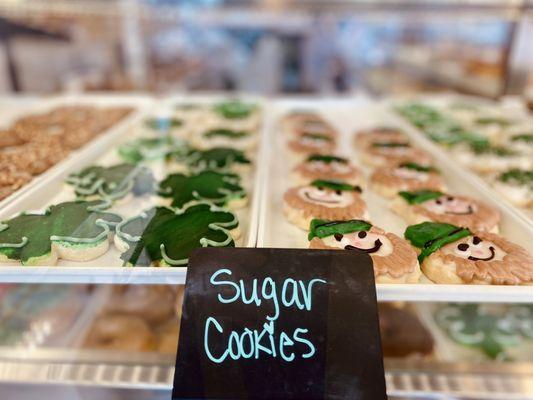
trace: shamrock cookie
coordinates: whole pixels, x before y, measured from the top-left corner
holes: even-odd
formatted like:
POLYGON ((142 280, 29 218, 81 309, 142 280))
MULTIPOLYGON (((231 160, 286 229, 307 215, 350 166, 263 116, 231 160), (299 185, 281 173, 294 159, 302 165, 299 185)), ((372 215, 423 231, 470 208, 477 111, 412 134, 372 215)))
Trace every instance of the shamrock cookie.
POLYGON ((334 181, 316 180, 309 185, 292 188, 287 191, 284 196, 284 212, 289 222, 305 230, 309 230, 309 225, 312 219, 342 220, 358 218, 368 219, 368 214, 366 205, 360 195, 361 191, 360 187, 334 181))
POLYGON ((108 167, 96 166, 90 166, 77 173, 69 175, 66 181, 69 184, 73 185, 76 195, 80 197, 89 199, 94 198, 100 198, 112 200, 120 199, 131 193, 136 196, 154 192, 155 180, 151 172, 148 168, 133 164, 125 163, 108 167))
POLYGON ((405 142, 372 142, 364 148, 362 148, 361 156, 361 160, 366 164, 373 167, 390 165, 405 162, 413 162, 424 165, 430 164, 432 160, 430 156, 422 150, 411 146, 409 142, 403 141, 405 142))
POLYGON ((417 283, 421 275, 416 253, 405 240, 391 233, 387 233, 381 229, 374 226, 368 222, 360 220, 331 221, 312 219, 308 237, 310 244, 310 248, 319 249, 340 249, 361 251, 369 254, 372 258, 376 283, 417 283))
POLYGON ((220 170, 225 171, 230 170, 238 172, 244 172, 250 166, 251 162, 242 151, 236 149, 225 147, 216 147, 206 150, 202 150, 194 149, 189 151, 186 157, 182 159, 178 156, 177 161, 183 161, 192 171, 213 170, 220 170))
POLYGON ((497 233, 500 219, 500 215, 498 211, 479 201, 466 197, 446 194, 438 191, 422 190, 411 192, 399 192, 397 197, 391 204, 391 208, 410 224, 414 224, 426 221, 442 222, 467 227, 476 231, 488 231, 497 233))
POLYGON ((146 138, 139 138, 130 142, 125 143, 119 146, 118 152, 121 158, 127 162, 134 163, 145 161, 163 160, 171 156, 182 156, 186 153, 187 149, 186 143, 171 136, 160 136, 162 137, 146 138))
POLYGON ((402 162, 394 166, 380 167, 375 169, 370 177, 370 182, 374 191, 385 197, 392 198, 400 191, 411 191, 423 189, 436 190, 444 190, 444 184, 438 171, 432 167, 423 165, 413 162, 402 162))
POLYGON ((246 150, 253 149, 257 143, 256 136, 248 130, 236 130, 224 128, 214 128, 192 135, 191 142, 193 146, 203 150, 218 147, 224 147, 233 148, 241 150, 246 150))
POLYGON ((255 104, 247 102, 243 102, 238 100, 236 101, 224 101, 214 105, 212 109, 216 117, 214 121, 214 125, 222 125, 234 130, 256 130, 260 124, 260 116, 259 107, 255 104))
POLYGON ((463 164, 468 168, 480 173, 491 173, 502 172, 506 170, 515 168, 522 169, 529 169, 533 168, 533 158, 514 149, 503 145, 493 145, 486 143, 477 143, 466 146, 457 146, 454 150, 454 156, 463 164))
POLYGON ((200 202, 190 202, 180 209, 161 207, 152 208, 119 224, 116 230, 115 245, 122 253, 121 258, 127 266, 186 266, 192 250, 202 247, 231 247, 235 245, 234 239, 239 238, 238 222, 237 217, 231 212, 208 203, 200 202))
POLYGON ((451 284, 497 284, 516 285, 533 284, 533 257, 523 248, 510 242, 498 235, 486 232, 480 232, 474 233, 468 229, 445 223, 424 222, 407 228, 404 235, 416 248, 420 249, 419 260, 423 273, 431 280, 436 283, 451 284))
POLYGON ((514 204, 520 207, 533 207, 533 169, 527 170, 515 169, 511 169, 500 174, 496 177, 493 184, 494 188, 514 204))
POLYGON ((20 261, 24 265, 55 265, 59 259, 75 261, 87 261, 98 257, 106 252, 109 246, 109 237, 118 223, 122 220, 118 215, 103 211, 109 204, 98 201, 89 202, 83 201, 74 201, 53 205, 42 213, 23 213, 9 220, 0 223, 0 263, 20 261))
POLYGON ((304 161, 294 168, 293 173, 295 180, 300 184, 304 184, 317 179, 329 179, 343 181, 350 184, 362 186, 363 180, 363 176, 360 170, 359 170, 349 163, 348 159, 330 155, 322 155, 316 154, 310 156, 304 161))
POLYGON ((245 191, 239 184, 240 180, 238 176, 234 174, 222 173, 208 170, 196 174, 186 175, 178 173, 170 175, 160 183, 159 195, 163 197, 170 198, 172 207, 181 207, 193 200, 203 200, 211 202, 220 206, 228 206, 232 208, 238 208, 243 207, 247 204, 247 199, 245 191))
POLYGON ((335 139, 332 136, 324 134, 315 134, 303 133, 293 138, 287 143, 290 150, 295 156, 298 159, 302 159, 313 154, 330 154, 334 152, 336 147, 335 139))
POLYGON ((354 137, 354 142, 357 149, 363 149, 372 143, 401 143, 409 141, 404 133, 398 128, 390 127, 383 126, 364 130, 357 132, 354 137))

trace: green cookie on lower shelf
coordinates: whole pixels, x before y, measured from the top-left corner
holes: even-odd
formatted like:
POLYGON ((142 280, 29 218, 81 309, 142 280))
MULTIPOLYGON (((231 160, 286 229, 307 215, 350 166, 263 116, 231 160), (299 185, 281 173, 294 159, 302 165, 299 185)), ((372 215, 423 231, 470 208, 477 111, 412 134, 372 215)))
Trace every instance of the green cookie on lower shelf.
POLYGON ((182 174, 174 174, 170 175, 160 183, 159 196, 166 197, 172 199, 171 206, 176 207, 181 207, 187 203, 194 200, 203 200, 208 201, 220 206, 228 206, 232 208, 237 208, 245 206, 247 201, 245 190, 239 185, 240 179, 236 174, 223 173, 214 171, 202 171, 201 173, 188 175, 182 174))
POLYGON ((183 161, 192 171, 211 170, 221 170, 225 171, 232 170, 250 166, 251 162, 242 151, 236 149, 225 147, 215 147, 204 151, 196 149, 190 150, 187 155, 187 156, 182 159, 178 157, 178 161, 183 161))
POLYGON ((100 201, 72 201, 58 204, 51 206, 42 213, 23 213, 9 220, 0 223, 0 263, 20 262, 24 265, 55 265, 59 259, 74 261, 87 261, 98 257, 106 252, 109 246, 109 238, 118 223, 123 219, 118 215, 103 211, 109 207, 109 203, 100 201))
POLYGON ((83 198, 100 198, 112 200, 120 199, 131 193, 135 196, 140 196, 144 194, 154 192, 155 186, 155 180, 150 169, 130 163, 124 163, 107 167, 97 166, 91 166, 84 169, 79 172, 69 175, 66 181, 69 184, 73 185, 76 195, 83 198))
POLYGON ((124 161, 134 163, 145 161, 163 160, 172 156, 184 156, 187 152, 188 147, 185 142, 171 136, 162 136, 160 137, 152 137, 140 138, 123 144, 119 146, 118 151, 119 155, 124 161))
POLYGON ((117 232, 115 238, 115 245, 122 253, 121 258, 126 266, 187 266, 190 253, 195 249, 202 247, 233 247, 240 234, 238 229, 239 225, 236 215, 230 211, 205 202, 190 202, 180 209, 176 209, 165 207, 155 207, 123 222, 117 226, 117 232))

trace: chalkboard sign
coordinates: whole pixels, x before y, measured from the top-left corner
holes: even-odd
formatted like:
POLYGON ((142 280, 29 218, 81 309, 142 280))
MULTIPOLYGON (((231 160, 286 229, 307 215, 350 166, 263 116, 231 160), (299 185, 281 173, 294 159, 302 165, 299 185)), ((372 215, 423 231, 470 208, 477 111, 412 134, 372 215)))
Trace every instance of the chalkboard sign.
POLYGON ((330 399, 373 400, 386 399, 383 365, 380 341, 374 278, 371 258, 363 252, 243 248, 205 248, 195 252, 190 259, 187 277, 172 399, 330 399))

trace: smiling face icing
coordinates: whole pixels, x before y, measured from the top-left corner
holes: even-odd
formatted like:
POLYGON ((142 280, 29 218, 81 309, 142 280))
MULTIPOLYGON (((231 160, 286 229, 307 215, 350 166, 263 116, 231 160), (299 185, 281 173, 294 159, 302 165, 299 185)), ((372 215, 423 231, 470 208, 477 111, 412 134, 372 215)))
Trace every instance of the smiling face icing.
POLYGON ((344 207, 352 205, 354 201, 353 195, 353 191, 329 188, 318 185, 308 185, 310 186, 305 186, 299 189, 298 194, 302 199, 308 202, 331 208, 344 207))
POLYGON ((334 248, 349 250, 359 250, 375 256, 387 256, 391 254, 393 250, 393 246, 390 240, 384 235, 362 230, 344 234, 336 233, 331 236, 324 237, 322 240, 326 246, 334 248))
POLYGON ((426 201, 420 205, 431 212, 438 214, 464 215, 468 215, 473 214, 476 210, 476 206, 473 202, 452 196, 447 195, 443 195, 438 198, 426 201))
POLYGON ((452 255, 473 261, 501 261, 507 253, 493 243, 493 242, 484 240, 477 236, 469 236, 455 242, 445 245, 442 249, 443 253, 452 255))

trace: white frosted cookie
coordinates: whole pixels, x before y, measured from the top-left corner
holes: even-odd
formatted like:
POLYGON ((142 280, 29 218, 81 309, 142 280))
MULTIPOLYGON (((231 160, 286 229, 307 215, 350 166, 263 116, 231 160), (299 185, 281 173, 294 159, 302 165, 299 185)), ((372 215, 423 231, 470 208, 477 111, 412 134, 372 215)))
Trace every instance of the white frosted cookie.
POLYGON ((440 174, 436 169, 430 166, 420 164, 413 162, 402 162, 394 166, 387 166, 376 168, 370 176, 370 184, 373 190, 384 197, 391 198, 395 197, 399 191, 412 191, 424 189, 435 190, 444 190, 445 186, 440 174))
POLYGON ((359 187, 334 181, 317 180, 307 185, 297 187, 287 190, 284 196, 284 212, 289 222, 307 231, 311 220, 316 218, 321 219, 335 220, 354 219, 368 219, 368 214, 366 205, 360 194, 361 190, 359 187))
POLYGON ((497 233, 500 220, 500 213, 493 208, 479 201, 463 196, 451 195, 437 191, 425 190, 408 192, 407 191, 399 192, 397 197, 391 203, 391 209, 401 216, 407 223, 414 224, 426 221, 442 222, 467 227, 476 231, 488 231, 497 233))
POLYGON ((425 222, 406 228, 405 237, 412 245, 419 249, 419 261, 423 272, 432 282, 444 284, 486 284, 509 285, 533 285, 533 257, 523 248, 510 242, 498 235, 486 232, 475 232, 449 224, 425 222))
POLYGON ((304 161, 297 165, 293 170, 294 180, 299 184, 305 184, 317 179, 336 180, 345 182, 353 185, 364 186, 364 178, 362 172, 350 163, 348 159, 330 155, 313 154, 304 161))
POLYGON ((417 283, 421 275, 416 253, 408 242, 394 234, 386 232, 379 228, 373 226, 368 222, 360 220, 332 221, 313 219, 309 234, 310 248, 317 249, 340 249, 365 252, 372 258, 376 283, 417 283))
POLYGON ((493 181, 493 187, 505 197, 514 204, 520 207, 529 207, 533 208, 533 169, 527 170, 515 169, 511 169, 496 176, 493 181))

